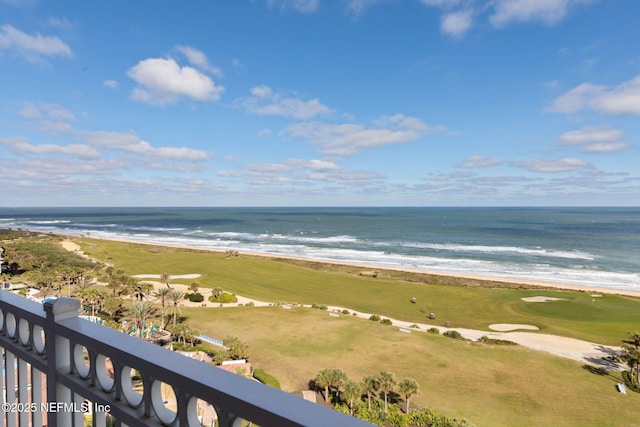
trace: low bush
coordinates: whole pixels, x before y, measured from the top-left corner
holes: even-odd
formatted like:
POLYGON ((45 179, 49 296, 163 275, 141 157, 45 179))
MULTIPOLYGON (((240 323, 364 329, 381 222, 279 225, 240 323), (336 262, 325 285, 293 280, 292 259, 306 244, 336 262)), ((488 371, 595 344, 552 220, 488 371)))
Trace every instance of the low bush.
POLYGON ((262 369, 254 369, 253 377, 262 383, 277 389, 281 389, 279 381, 273 376, 262 369))
POLYGON ((220 303, 233 303, 237 302, 237 299, 235 295, 228 293, 224 293, 218 297, 214 298, 213 296, 209 297, 209 301, 211 302, 220 303))
POLYGON ((451 330, 444 332, 443 335, 450 338, 458 340, 462 340, 464 339, 460 333, 458 331, 454 330, 451 330))
POLYGON ((374 314, 369 317, 369 320, 373 321, 378 322, 381 320, 380 316, 374 314))
POLYGON ((342 309, 342 314, 347 315, 351 314, 350 313, 349 310, 344 309, 343 311, 342 309))
POLYGON ((482 336, 479 340, 479 342, 486 344, 495 345, 518 345, 512 341, 497 339, 490 338, 486 336, 482 336))
POLYGON ((379 323, 387 325, 392 325, 392 321, 389 319, 386 318, 379 321, 381 322, 379 323))
POLYGON ((436 334, 440 334, 440 332, 438 328, 432 327, 427 330, 428 333, 436 334))
POLYGON ((187 299, 192 302, 202 302, 204 301, 204 297, 202 294, 195 292, 197 293, 189 293, 185 294, 185 299, 187 299))

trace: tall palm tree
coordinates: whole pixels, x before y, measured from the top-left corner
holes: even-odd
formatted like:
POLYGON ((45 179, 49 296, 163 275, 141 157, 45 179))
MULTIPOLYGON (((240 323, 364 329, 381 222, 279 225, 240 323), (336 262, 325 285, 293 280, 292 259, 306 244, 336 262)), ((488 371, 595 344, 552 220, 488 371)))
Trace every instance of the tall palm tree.
POLYGON ((160 278, 160 282, 166 285, 168 289, 169 287, 170 289, 171 276, 167 273, 163 273, 160 278))
POLYGON ((380 372, 379 381, 380 390, 384 393, 384 412, 387 413, 388 407, 388 394, 393 391, 396 384, 395 374, 385 371, 380 372))
POLYGON ((368 404, 368 409, 371 410, 371 398, 373 393, 379 389, 379 382, 377 377, 371 376, 367 376, 363 378, 362 384, 363 386, 363 391, 367 394, 368 404))
POLYGON ((362 389, 360 384, 353 380, 347 380, 341 393, 342 399, 347 402, 350 410, 350 415, 353 416, 353 409, 355 400, 360 398, 362 393, 362 389))
POLYGON ((155 293, 154 295, 156 298, 160 298, 161 304, 161 328, 164 329, 165 327, 165 310, 166 300, 171 289, 169 288, 159 288, 155 293))
POLYGON ((329 403, 329 397, 328 392, 329 394, 330 378, 329 369, 322 369, 317 375, 314 381, 316 386, 324 388, 324 393, 325 401, 329 403))
POLYGON ((399 383, 398 387, 400 392, 403 396, 405 400, 406 404, 406 410, 408 413, 410 406, 410 398, 415 395, 419 395, 419 387, 417 382, 413 379, 409 378, 405 378, 402 382, 399 383))
POLYGON ((141 300, 145 299, 150 293, 153 289, 153 284, 146 282, 140 282, 136 281, 133 287, 132 292, 132 297, 137 298, 135 299, 141 300))
POLYGON ((133 319, 137 329, 138 336, 141 338, 143 337, 143 329, 148 320, 153 316, 154 312, 153 306, 147 301, 135 301, 132 306, 132 310, 131 311, 133 319))
POLYGON ((180 291, 176 289, 171 289, 167 296, 173 303, 173 324, 174 328, 176 326, 176 322, 178 309, 178 303, 182 300, 184 296, 184 292, 180 291))

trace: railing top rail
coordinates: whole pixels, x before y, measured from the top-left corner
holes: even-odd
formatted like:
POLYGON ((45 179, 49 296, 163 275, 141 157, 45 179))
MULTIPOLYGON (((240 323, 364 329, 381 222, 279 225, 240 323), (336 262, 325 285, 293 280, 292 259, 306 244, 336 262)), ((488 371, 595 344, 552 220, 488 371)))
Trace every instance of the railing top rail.
POLYGON ((37 302, 32 301, 26 298, 4 290, 0 290, 0 308, 7 313, 11 313, 41 326, 45 324, 45 314, 43 310, 43 305, 37 302))

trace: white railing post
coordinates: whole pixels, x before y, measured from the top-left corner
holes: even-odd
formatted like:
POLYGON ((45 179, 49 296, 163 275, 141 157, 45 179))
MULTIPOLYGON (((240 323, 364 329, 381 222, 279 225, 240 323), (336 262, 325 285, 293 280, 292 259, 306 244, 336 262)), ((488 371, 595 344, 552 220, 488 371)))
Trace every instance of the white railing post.
MULTIPOLYGON (((47 400, 49 404, 61 402, 71 405, 73 403, 71 390, 58 382, 58 375, 72 373, 70 341, 56 333, 56 322, 77 317, 80 306, 80 301, 72 298, 60 298, 53 301, 45 302, 44 307, 46 314, 45 334, 47 362, 47 400)), ((62 411, 55 414, 49 414, 48 421, 50 427, 63 427, 72 425, 72 413, 68 411, 62 411)))

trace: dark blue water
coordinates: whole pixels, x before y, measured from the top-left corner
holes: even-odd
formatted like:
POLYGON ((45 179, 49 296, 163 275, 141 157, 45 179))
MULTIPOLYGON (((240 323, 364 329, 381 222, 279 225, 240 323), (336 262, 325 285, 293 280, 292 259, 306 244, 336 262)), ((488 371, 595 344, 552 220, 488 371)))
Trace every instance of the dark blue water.
POLYGON ((482 275, 549 281, 624 289, 640 290, 640 208, 17 208, 0 208, 0 227, 20 228, 68 234, 159 243, 202 248, 225 249, 399 268, 447 273, 482 275))

